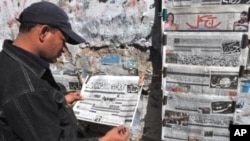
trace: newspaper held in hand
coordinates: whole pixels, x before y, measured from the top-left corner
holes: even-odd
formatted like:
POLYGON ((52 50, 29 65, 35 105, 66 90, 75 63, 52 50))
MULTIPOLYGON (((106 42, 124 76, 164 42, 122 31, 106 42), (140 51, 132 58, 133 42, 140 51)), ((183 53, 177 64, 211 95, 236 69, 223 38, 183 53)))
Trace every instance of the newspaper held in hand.
POLYGON ((81 94, 83 96, 83 100, 77 102, 73 108, 75 114, 78 120, 81 120, 96 123, 113 126, 122 125, 132 126, 133 121, 135 114, 139 101, 142 89, 142 86, 137 84, 141 81, 139 76, 122 76, 100 75, 94 75, 86 79, 82 87, 81 94))

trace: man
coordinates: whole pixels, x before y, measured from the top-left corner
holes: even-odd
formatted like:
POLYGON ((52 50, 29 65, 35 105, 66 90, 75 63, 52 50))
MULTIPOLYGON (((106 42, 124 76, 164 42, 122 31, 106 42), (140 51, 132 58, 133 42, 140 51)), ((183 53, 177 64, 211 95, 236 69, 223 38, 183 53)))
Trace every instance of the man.
POLYGON ((64 96, 54 79, 49 68, 49 63, 55 63, 60 55, 67 50, 66 42, 73 44, 78 44, 84 41, 80 36, 73 32, 66 13, 56 5, 48 2, 37 2, 25 9, 20 15, 18 21, 20 22, 19 33, 17 37, 14 41, 9 40, 5 40, 3 44, 3 48, 0 54, 0 109, 0 140, 3 141, 126 141, 130 135, 127 127, 121 126, 115 127, 106 133, 104 137, 86 139, 80 138, 77 133, 77 121, 70 106, 68 106, 77 100, 82 99, 79 92, 68 93, 65 98, 64 96))
POLYGON ((233 26, 233 30, 242 30, 247 31, 248 29, 248 12, 244 11, 243 10, 240 14, 240 19, 239 20, 234 22, 233 26))

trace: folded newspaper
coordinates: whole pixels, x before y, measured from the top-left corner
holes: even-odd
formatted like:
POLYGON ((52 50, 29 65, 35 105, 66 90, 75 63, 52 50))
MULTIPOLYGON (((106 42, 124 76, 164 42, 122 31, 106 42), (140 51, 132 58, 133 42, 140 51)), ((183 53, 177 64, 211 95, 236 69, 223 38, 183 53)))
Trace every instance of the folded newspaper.
POLYGON ((78 120, 81 120, 96 123, 113 126, 122 125, 132 126, 136 111, 140 98, 142 87, 140 83, 140 76, 122 76, 100 75, 94 75, 87 78, 83 84, 82 88, 81 93, 84 99, 76 103, 73 108, 75 114, 78 120))

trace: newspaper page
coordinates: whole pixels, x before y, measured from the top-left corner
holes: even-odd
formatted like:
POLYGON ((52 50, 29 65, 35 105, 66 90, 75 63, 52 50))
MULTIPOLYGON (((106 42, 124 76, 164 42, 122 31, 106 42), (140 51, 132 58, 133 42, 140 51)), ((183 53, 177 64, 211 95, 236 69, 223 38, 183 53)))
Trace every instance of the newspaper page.
POLYGON ((250 0, 221 0, 223 5, 229 5, 242 4, 250 4, 250 0))
POLYGON ((213 6, 230 5, 248 4, 250 4, 250 0, 164 0, 163 3, 165 6, 172 7, 188 7, 201 6, 205 6, 209 5, 213 6))
POLYGON ((219 96, 212 96, 208 97, 193 95, 182 95, 170 93, 167 97, 167 105, 164 106, 163 110, 163 120, 162 135, 162 139, 167 141, 172 140, 188 140, 195 139, 200 141, 204 140, 209 141, 228 141, 229 137, 229 125, 233 120, 233 115, 235 102, 227 96, 227 98, 219 96))
POLYGON ((167 7, 162 9, 166 11, 163 14, 163 19, 162 23, 164 32, 171 32, 196 31, 194 32, 203 31, 213 31, 220 32, 218 31, 235 32, 248 32, 249 26, 249 22, 247 21, 247 17, 249 9, 249 4, 246 4, 242 5, 233 5, 213 6, 215 7, 210 6, 202 7, 180 8, 171 8, 167 7), (173 22, 172 25, 176 25, 176 28, 170 28, 166 25, 168 25, 168 17, 172 17, 173 22), (244 14, 246 18, 245 20, 241 20, 242 16, 240 15, 244 14), (243 22, 240 24, 235 24, 240 22, 238 21, 243 22))
POLYGON ((180 65, 197 66, 205 66, 223 67, 219 69, 224 69, 224 67, 232 67, 238 69, 242 60, 241 53, 241 41, 243 33, 235 33, 233 32, 230 34, 222 32, 220 33, 186 33, 188 32, 180 33, 176 33, 172 32, 167 34, 167 44, 164 48, 163 54, 164 56, 163 60, 164 64, 162 65, 176 64, 180 65))
POLYGON ((228 121, 231 119, 219 116, 211 116, 194 114, 179 112, 174 112, 168 111, 166 117, 172 116, 176 116, 178 118, 170 118, 173 119, 177 119, 176 121, 180 120, 180 118, 183 120, 188 119, 193 121, 194 122, 189 125, 176 125, 174 122, 174 125, 169 125, 167 124, 163 126, 163 140, 170 141, 195 141, 229 141, 229 131, 228 127, 216 127, 212 126, 218 123, 221 125, 223 124, 225 125, 230 123, 228 121), (212 122, 211 125, 202 126, 198 124, 203 122, 212 122), (223 121, 222 122, 218 122, 219 120, 223 121))
POLYGON ((218 70, 218 68, 204 68, 206 67, 194 68, 196 67, 190 68, 182 66, 173 66, 169 65, 165 72, 167 75, 167 77, 163 78, 163 84, 162 89, 167 92, 165 93, 167 94, 171 93, 180 94, 187 94, 207 96, 215 95, 218 96, 235 96, 237 95, 238 85, 238 70, 232 68, 228 70, 218 70))
POLYGON ((223 0, 165 0, 164 3, 165 5, 173 7, 184 7, 197 6, 212 5, 219 5, 223 4, 220 2, 223 0))
POLYGON ((84 98, 82 101, 78 101, 73 108, 77 119, 95 123, 113 126, 122 125, 120 124, 126 125, 132 127, 133 121, 140 98, 142 87, 138 84, 139 80, 139 76, 122 76, 100 75, 95 75, 87 78, 82 88, 81 93, 84 98))

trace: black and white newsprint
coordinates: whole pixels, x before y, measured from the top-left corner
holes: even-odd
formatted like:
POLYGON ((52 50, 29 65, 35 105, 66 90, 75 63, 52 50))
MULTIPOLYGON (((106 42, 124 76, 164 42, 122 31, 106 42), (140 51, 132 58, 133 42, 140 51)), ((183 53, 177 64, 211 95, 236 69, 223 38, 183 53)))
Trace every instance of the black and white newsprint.
POLYGON ((132 126, 136 111, 140 98, 142 88, 139 83, 139 76, 122 76, 100 75, 95 75, 86 79, 85 83, 84 83, 82 88, 81 93, 84 99, 82 101, 78 101, 73 108, 77 119, 90 122, 107 125, 113 126, 122 125, 126 125, 130 127, 132 126))

